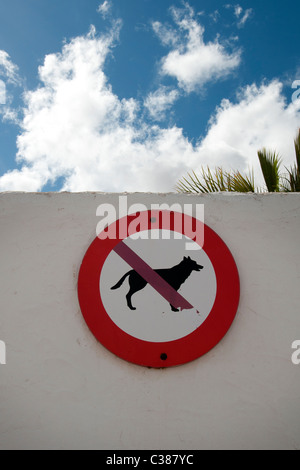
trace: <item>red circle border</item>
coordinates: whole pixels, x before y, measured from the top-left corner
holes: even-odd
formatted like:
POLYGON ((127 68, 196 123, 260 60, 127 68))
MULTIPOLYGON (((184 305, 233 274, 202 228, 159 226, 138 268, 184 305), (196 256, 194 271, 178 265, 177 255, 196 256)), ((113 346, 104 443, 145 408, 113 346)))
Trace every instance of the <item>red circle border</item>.
MULTIPOLYGON (((78 299, 83 316, 90 330, 100 343, 117 356, 129 362, 143 366, 157 368, 165 368, 184 364, 199 358, 216 346, 227 333, 236 315, 239 303, 240 293, 240 284, 238 270, 233 257, 227 246, 215 232, 204 223, 204 244, 202 248, 210 259, 215 271, 217 282, 217 289, 216 298, 212 309, 208 317, 200 327, 190 334, 180 339, 168 342, 156 343, 141 340, 130 335, 119 328, 111 319, 104 307, 100 295, 99 283, 103 265, 111 251, 122 239, 110 239, 102 240, 97 237, 89 247, 83 260, 78 277, 78 299), (166 355, 163 360, 161 355, 166 355)), ((127 228, 137 215, 132 215, 119 220, 110 226, 118 231, 121 222, 127 221, 127 228)), ((156 214, 158 218, 162 211, 148 211, 149 223, 156 214)), ((191 223, 197 227, 203 223, 192 217, 191 223)), ((164 228, 159 217, 159 229, 164 228)), ((176 231, 172 225, 167 229, 176 231)), ((185 214, 179 214, 186 218, 190 217, 185 214)))

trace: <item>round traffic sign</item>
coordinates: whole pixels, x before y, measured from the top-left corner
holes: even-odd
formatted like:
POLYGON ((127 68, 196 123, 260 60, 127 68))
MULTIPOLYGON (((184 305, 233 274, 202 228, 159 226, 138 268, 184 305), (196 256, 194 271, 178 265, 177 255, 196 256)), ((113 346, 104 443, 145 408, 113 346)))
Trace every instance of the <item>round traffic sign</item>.
POLYGON ((142 215, 148 220, 148 229, 133 223, 137 216, 133 215, 118 220, 107 229, 107 233, 116 233, 117 237, 105 237, 104 233, 100 234, 89 247, 81 265, 78 282, 78 294, 81 310, 87 324, 94 336, 109 350, 120 358, 139 365, 158 368, 175 366, 195 360, 209 351, 225 336, 235 317, 238 307, 240 291, 238 271, 233 257, 225 243, 213 230, 198 220, 186 215, 169 212, 170 218, 161 217, 162 211, 147 211, 142 215), (176 216, 191 220, 189 226, 196 228, 192 234, 175 224, 176 216), (205 238, 200 242, 193 234, 202 231, 205 238), (124 236, 124 222, 128 230, 124 236), (189 241, 189 251, 185 250, 189 241), (169 220, 166 226, 163 220, 169 220))

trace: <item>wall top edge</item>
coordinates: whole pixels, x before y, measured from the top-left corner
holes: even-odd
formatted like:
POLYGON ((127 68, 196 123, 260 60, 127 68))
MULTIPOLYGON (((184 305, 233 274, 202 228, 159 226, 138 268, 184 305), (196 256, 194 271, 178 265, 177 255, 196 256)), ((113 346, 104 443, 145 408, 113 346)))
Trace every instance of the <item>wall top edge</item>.
POLYGON ((255 193, 221 192, 207 193, 191 194, 171 192, 161 193, 163 192, 98 192, 94 191, 78 192, 33 192, 11 191, 7 191, 5 192, 0 192, 0 197, 7 196, 22 196, 27 197, 31 196, 46 197, 69 196, 111 196, 137 196, 152 197, 156 196, 163 197, 199 197, 203 198, 220 197, 241 197, 250 198, 273 197, 299 197, 300 192, 293 192, 255 193))

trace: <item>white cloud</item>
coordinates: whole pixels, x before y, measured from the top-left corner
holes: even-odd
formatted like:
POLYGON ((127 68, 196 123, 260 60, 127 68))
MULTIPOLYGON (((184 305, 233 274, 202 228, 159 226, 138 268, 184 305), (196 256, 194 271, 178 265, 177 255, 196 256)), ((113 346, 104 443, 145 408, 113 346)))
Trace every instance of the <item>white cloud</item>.
POLYGON ((2 105, 6 104, 6 87, 5 83, 1 80, 0 81, 0 105, 2 105))
POLYGON ((117 25, 110 36, 96 36, 94 32, 83 37, 77 37, 63 47, 63 52, 46 56, 43 64, 39 69, 40 87, 25 94, 25 105, 21 133, 18 139, 18 163, 22 165, 21 169, 6 173, 0 179, 0 190, 12 190, 39 191, 48 182, 53 182, 60 177, 66 178, 63 189, 73 191, 96 190, 157 190, 173 186, 178 174, 178 166, 184 170, 186 168, 182 162, 185 154, 193 153, 193 147, 183 136, 182 131, 178 128, 162 129, 157 126, 150 126, 141 120, 139 114, 140 103, 133 99, 119 99, 113 92, 103 71, 104 63, 118 35, 119 31, 117 25))
POLYGON ((162 86, 154 92, 149 94, 145 100, 144 105, 147 109, 152 119, 160 121, 166 118, 166 112, 169 111, 172 106, 179 97, 179 93, 178 90, 169 88, 170 87, 162 86))
POLYGON ((44 186, 51 177, 49 169, 47 167, 47 162, 45 161, 43 166, 43 162, 36 162, 33 166, 29 167, 24 165, 20 171, 16 169, 8 172, 3 175, 0 179, 0 191, 23 191, 27 192, 38 191, 44 186))
POLYGON ((159 38, 161 42, 164 46, 179 47, 180 43, 180 39, 177 31, 172 28, 168 25, 163 25, 160 21, 156 21, 151 24, 153 25, 152 26, 153 30, 159 38))
POLYGON ((172 7, 173 18, 176 25, 176 30, 157 22, 153 23, 153 29, 160 39, 164 46, 171 46, 171 51, 161 60, 161 73, 176 78, 179 86, 187 92, 191 92, 204 87, 207 83, 225 78, 240 66, 241 58, 241 50, 236 50, 230 53, 226 49, 217 39, 213 42, 205 43, 204 38, 205 29, 195 18, 194 10, 189 6, 182 10, 172 7))
POLYGON ((294 163, 293 141, 299 124, 300 102, 286 103, 282 93, 282 84, 276 80, 259 86, 254 84, 240 90, 235 103, 223 99, 210 122, 207 135, 196 144, 191 142, 176 125, 170 128, 150 124, 144 117, 146 108, 157 119, 164 115, 178 97, 177 91, 171 88, 161 87, 142 102, 132 98, 122 100, 114 94, 104 71, 105 62, 118 37, 120 25, 116 22, 109 35, 98 36, 93 28, 87 36, 77 37, 63 47, 61 53, 48 55, 39 69, 40 87, 25 94, 24 116, 18 141, 18 161, 20 168, 7 173, 0 177, 0 191, 13 190, 39 191, 48 183, 64 177, 63 191, 171 191, 178 179, 192 169, 198 170, 201 165, 221 165, 227 168, 247 169, 249 165, 254 166, 260 175, 256 151, 263 146, 277 149, 285 157, 284 164, 294 163))
POLYGON ((225 8, 229 9, 233 9, 235 17, 238 19, 237 25, 239 29, 240 28, 244 27, 245 23, 253 16, 254 10, 251 8, 244 10, 239 4, 235 5, 227 4, 226 3, 225 8))
POLYGON ((22 84, 22 80, 19 74, 19 70, 16 64, 13 63, 9 55, 6 51, 0 50, 0 114, 3 121, 7 121, 15 124, 19 123, 18 115, 18 111, 12 107, 13 97, 12 89, 16 87, 20 87, 22 84))
POLYGON ((234 8, 234 13, 237 18, 239 18, 241 15, 243 11, 243 8, 239 5, 235 5, 234 8))
POLYGON ((101 14, 104 18, 108 15, 111 10, 112 6, 112 4, 110 0, 106 0, 101 4, 100 4, 97 10, 97 12, 101 14))
POLYGON ((20 80, 18 68, 12 61, 9 55, 6 51, 2 50, 0 50, 0 75, 1 77, 6 79, 7 83, 16 84, 14 85, 19 85, 21 80, 20 80))
POLYGON ((249 18, 251 18, 251 17, 253 13, 253 9, 247 9, 243 15, 238 23, 238 27, 241 28, 243 27, 249 18))
POLYGON ((214 21, 212 22, 217 23, 221 15, 220 14, 218 10, 215 10, 214 12, 209 15, 209 17, 214 21))

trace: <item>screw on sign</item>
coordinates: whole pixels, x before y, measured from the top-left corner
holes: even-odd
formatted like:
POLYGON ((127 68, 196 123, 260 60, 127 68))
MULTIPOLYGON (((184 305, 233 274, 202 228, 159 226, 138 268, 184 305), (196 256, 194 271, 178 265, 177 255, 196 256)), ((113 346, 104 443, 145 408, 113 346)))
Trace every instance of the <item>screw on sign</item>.
MULTIPOLYGON (((143 215, 148 221, 147 230, 139 224, 135 224, 135 231, 129 230, 126 237, 114 238, 97 237, 88 249, 81 266, 78 283, 78 295, 82 313, 89 328, 96 338, 109 350, 120 358, 142 366, 158 368, 176 366, 195 360, 209 351, 225 336, 235 317, 238 307, 240 291, 238 271, 234 260, 227 246, 215 232, 202 222, 185 214, 169 213, 169 218, 164 219, 161 212, 146 211, 143 215), (204 239, 200 241, 191 231, 181 229, 185 224, 175 224, 179 217, 191 222, 187 225, 203 232, 204 239), (196 245, 192 252, 186 252, 187 241, 196 245), (167 226, 163 220, 169 220, 167 226)), ((132 215, 114 222, 113 233, 119 234, 119 227, 125 223, 130 227, 136 216, 132 215)))

